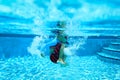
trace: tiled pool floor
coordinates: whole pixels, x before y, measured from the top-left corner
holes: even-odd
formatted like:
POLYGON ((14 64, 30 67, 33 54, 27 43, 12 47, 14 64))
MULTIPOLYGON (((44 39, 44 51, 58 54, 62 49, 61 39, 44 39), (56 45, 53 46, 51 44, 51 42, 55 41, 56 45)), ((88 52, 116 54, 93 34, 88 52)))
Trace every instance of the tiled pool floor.
POLYGON ((120 65, 109 63, 103 62, 99 60, 96 56, 83 56, 85 57, 71 56, 67 57, 66 61, 68 64, 69 65, 65 66, 59 64, 55 64, 53 63, 49 60, 49 56, 44 57, 46 58, 41 58, 34 56, 24 56, 26 57, 10 58, 6 60, 0 60, 0 80, 119 80, 120 78, 120 65))

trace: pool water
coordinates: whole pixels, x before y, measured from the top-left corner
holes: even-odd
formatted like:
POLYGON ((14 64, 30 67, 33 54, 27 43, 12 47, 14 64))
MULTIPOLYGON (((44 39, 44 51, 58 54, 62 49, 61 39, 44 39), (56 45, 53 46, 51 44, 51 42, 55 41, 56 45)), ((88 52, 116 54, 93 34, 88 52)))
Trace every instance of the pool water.
POLYGON ((94 0, 38 0, 0 0, 0 80, 120 80, 120 13, 120 0, 100 0, 102 1, 94 0), (55 38, 55 34, 51 32, 57 29, 56 25, 58 21, 66 21, 66 25, 65 32, 68 36, 68 40, 69 44, 66 49, 65 53, 67 54, 66 63, 68 64, 64 65, 59 63, 55 64, 50 61, 48 47, 45 51, 46 56, 41 58, 40 54, 42 53, 41 47, 51 41, 55 38))
POLYGON ((68 65, 65 66, 60 64, 56 64, 52 63, 49 59, 49 56, 42 58, 35 56, 24 56, 26 57, 10 58, 6 60, 0 60, 0 79, 3 80, 119 80, 120 78, 120 65, 118 65, 116 64, 103 62, 98 59, 97 56, 84 56, 86 57, 73 56, 67 57, 67 59, 66 61, 68 65))

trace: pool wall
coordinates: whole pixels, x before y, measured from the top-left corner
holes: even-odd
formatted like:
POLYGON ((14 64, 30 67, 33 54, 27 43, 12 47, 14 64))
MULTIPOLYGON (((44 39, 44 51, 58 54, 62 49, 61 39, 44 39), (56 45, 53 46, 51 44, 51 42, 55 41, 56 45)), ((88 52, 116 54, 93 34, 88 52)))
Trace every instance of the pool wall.
MULTIPOLYGON (((29 47, 31 45, 33 38, 24 38, 20 37, 22 38, 18 37, 0 37, 0 58, 6 58, 15 57, 29 55, 31 54, 27 51, 27 47, 29 47)), ((101 39, 97 38, 99 39, 94 39, 88 38, 85 43, 84 46, 83 44, 81 49, 80 47, 77 51, 76 49, 76 55, 81 56, 88 56, 95 55, 96 52, 100 51, 103 46, 107 46, 109 44, 112 39, 101 39)))
POLYGON ((28 54, 27 48, 30 44, 32 42, 32 38, 21 38, 11 37, 13 38, 9 37, 0 37, 0 58, 4 58, 2 57, 7 58, 21 56, 29 55, 29 52, 28 54))

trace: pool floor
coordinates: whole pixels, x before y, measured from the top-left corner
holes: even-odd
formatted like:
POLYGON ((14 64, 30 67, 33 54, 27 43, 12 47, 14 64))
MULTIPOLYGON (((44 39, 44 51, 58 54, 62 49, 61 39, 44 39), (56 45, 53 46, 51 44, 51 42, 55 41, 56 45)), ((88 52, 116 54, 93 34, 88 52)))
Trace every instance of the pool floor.
POLYGON ((76 56, 68 56, 66 60, 66 61, 68 65, 67 66, 59 65, 61 64, 56 64, 52 63, 49 59, 49 56, 42 58, 35 56, 26 56, 24 57, 10 58, 6 60, 0 60, 0 80, 119 80, 120 78, 120 65, 109 63, 104 62, 99 60, 96 56, 86 56, 82 57, 76 56))

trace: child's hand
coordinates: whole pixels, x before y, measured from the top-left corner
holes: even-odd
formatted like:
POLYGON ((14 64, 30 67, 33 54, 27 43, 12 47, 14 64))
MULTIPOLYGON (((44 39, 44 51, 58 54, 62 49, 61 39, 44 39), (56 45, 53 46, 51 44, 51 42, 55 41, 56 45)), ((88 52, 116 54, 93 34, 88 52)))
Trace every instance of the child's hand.
POLYGON ((43 53, 39 54, 43 57, 45 57, 45 55, 43 53))

